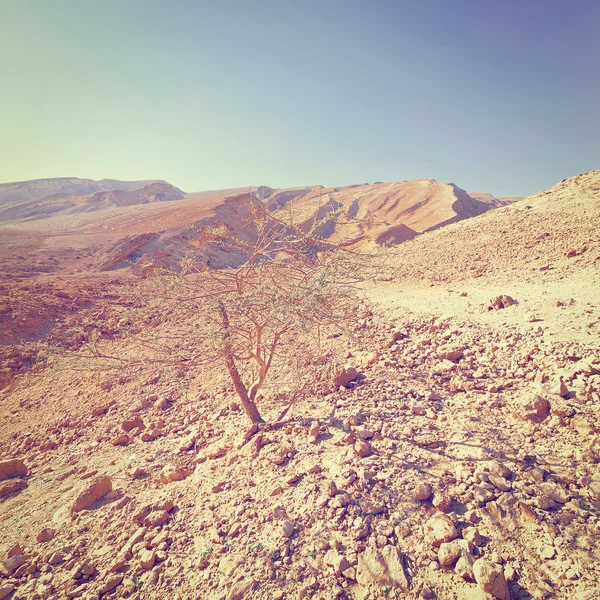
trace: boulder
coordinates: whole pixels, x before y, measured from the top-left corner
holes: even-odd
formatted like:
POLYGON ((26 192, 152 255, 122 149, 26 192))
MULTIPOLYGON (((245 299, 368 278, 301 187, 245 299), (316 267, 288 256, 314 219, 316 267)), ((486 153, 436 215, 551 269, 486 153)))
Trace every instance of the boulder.
POLYGON ((97 476, 90 481, 77 497, 76 497, 71 506, 71 514, 74 514, 90 506, 112 490, 112 482, 109 476, 97 476))
POLYGON ((500 295, 490 300, 490 305, 489 310, 494 310, 492 309, 498 310, 506 308, 516 303, 514 299, 510 296, 506 295, 500 295))
POLYGON ((550 403, 544 398, 536 394, 535 394, 521 404, 521 414, 524 419, 535 421, 540 421, 547 417, 550 412, 550 403))
POLYGON ((473 567, 473 571, 475 579, 483 591, 490 594, 495 598, 499 600, 510 600, 510 595, 506 579, 502 567, 483 558, 474 562, 473 567))
POLYGON ((348 365, 346 365, 337 371, 334 378, 334 384, 336 387, 347 386, 351 382, 357 378, 358 373, 355 367, 348 365))
POLYGON ((27 482, 22 479, 17 479, 15 480, 6 482, 6 483, 0 486, 0 498, 1 498, 17 491, 19 491, 27 487, 27 482))
POLYGON ((0 480, 4 480, 19 477, 26 477, 28 474, 28 470, 22 459, 11 459, 9 460, 0 461, 0 480))
POLYGON ((366 585, 387 586, 398 589, 407 590, 409 586, 407 578, 402 565, 402 554, 395 546, 387 545, 380 549, 369 547, 358 556, 358 563, 356 573, 356 581, 362 585, 366 585))
POLYGON ((436 512, 425 524, 425 540, 438 549, 442 543, 447 543, 459 537, 459 533, 453 521, 446 515, 440 512, 436 512))

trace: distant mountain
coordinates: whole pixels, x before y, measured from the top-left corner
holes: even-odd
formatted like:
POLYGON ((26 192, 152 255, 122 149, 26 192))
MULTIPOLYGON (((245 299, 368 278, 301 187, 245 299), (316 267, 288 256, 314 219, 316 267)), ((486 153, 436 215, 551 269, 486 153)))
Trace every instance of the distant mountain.
MULTIPOLYGON (((236 266, 244 262, 246 256, 224 250, 205 234, 205 229, 224 224, 232 235, 251 241, 257 235, 251 221, 262 204, 278 219, 289 222, 330 242, 367 253, 379 247, 402 244, 425 233, 462 220, 478 216, 506 202, 489 194, 470 195, 454 184, 427 179, 329 187, 315 185, 283 189, 259 186, 185 194, 165 181, 123 182, 112 180, 51 179, 0 185, 0 226, 14 234, 19 230, 25 236, 43 231, 45 248, 51 245, 88 248, 91 253, 87 268, 106 270, 134 267, 150 272, 155 268, 176 266, 181 258, 190 253, 205 258, 212 267, 236 266)), ((82 255, 74 263, 79 270, 84 264, 82 255)))
POLYGON ((330 213, 339 213, 343 217, 332 221, 318 233, 323 237, 359 248, 376 245, 401 243, 425 231, 432 230, 457 221, 477 216, 495 207, 494 203, 476 199, 454 184, 439 183, 431 178, 387 183, 364 184, 332 188, 313 187, 288 190, 273 190, 263 189, 262 199, 270 209, 283 218, 291 211, 296 222, 309 229, 315 222, 321 221, 330 213))
POLYGON ((136 181, 122 181, 106 179, 100 181, 72 178, 59 178, 57 179, 44 179, 12 183, 0 184, 0 221, 37 220, 55 216, 90 212, 116 207, 184 199, 185 195, 181 190, 166 182, 158 180, 136 181))

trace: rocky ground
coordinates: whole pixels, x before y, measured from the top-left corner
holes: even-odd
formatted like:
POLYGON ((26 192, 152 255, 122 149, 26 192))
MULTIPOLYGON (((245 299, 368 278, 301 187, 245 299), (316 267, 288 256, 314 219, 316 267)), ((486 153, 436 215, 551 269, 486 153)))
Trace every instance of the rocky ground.
MULTIPOLYGON (((564 182, 547 198, 535 197, 414 239, 395 251, 381 280, 369 290, 353 325, 355 339, 347 343, 344 359, 356 369, 356 377, 332 392, 300 394, 280 423, 275 420, 292 395, 276 385, 286 369, 280 367, 259 406, 270 426, 251 426, 237 404, 233 388, 219 371, 158 371, 150 367, 118 372, 73 368, 69 361, 47 361, 35 354, 8 372, 0 398, 0 598, 25 599, 146 599, 423 598, 454 599, 599 598, 600 540, 600 346, 597 335, 598 305, 593 292, 598 276, 596 176, 586 180, 564 182), (546 233, 530 252, 524 246, 546 233), (480 267, 470 268, 477 253, 480 267)), ((78 322, 104 330, 106 342, 125 352, 128 337, 119 333, 132 298, 128 279, 99 279, 88 290, 90 300, 68 312, 55 311, 53 300, 44 305, 58 324, 49 347, 78 322)), ((12 352, 38 349, 39 340, 13 339, 12 352)))

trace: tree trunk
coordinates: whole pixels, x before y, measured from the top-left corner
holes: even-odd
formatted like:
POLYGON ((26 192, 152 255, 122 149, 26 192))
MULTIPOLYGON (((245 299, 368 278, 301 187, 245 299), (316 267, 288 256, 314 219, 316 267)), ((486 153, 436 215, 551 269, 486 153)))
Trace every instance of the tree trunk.
POLYGON ((234 360, 231 344, 230 326, 227 312, 223 303, 219 301, 218 305, 224 330, 223 334, 224 342, 224 356, 226 366, 244 410, 249 419, 254 423, 264 423, 265 421, 261 416, 254 402, 254 398, 250 398, 246 387, 242 380, 234 360))

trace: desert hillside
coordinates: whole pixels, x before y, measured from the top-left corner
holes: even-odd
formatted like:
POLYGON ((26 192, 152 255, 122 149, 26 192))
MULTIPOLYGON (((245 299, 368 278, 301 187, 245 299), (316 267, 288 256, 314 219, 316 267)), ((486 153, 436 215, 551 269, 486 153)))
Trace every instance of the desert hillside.
POLYGON ((319 186, 292 189, 252 188, 185 194, 167 182, 126 182, 78 180, 44 180, 0 186, 0 228, 4 250, 11 256, 19 256, 23 246, 31 253, 24 269, 54 272, 60 260, 62 271, 116 270, 125 268, 174 267, 189 252, 209 260, 215 266, 231 266, 244 258, 227 256, 206 242, 201 230, 223 222, 232 232, 244 233, 254 204, 261 203, 277 218, 291 221, 307 231, 319 222, 318 236, 359 251, 371 251, 381 247, 400 244, 424 232, 479 215, 504 203, 489 195, 483 200, 473 198, 455 184, 444 184, 428 179, 330 188, 319 186))
MULTIPOLYGON (((600 170, 563 181, 529 198, 493 198, 429 180, 328 188, 226 190, 147 204, 105 206, 94 214, 81 212, 4 224, 0 230, 0 525, 0 598, 181 600, 376 599, 502 600, 599 598, 600 542, 600 170), (277 216, 293 215, 295 225, 307 232, 328 213, 342 216, 319 231, 329 241, 345 241, 358 280, 354 309, 317 359, 305 352, 309 336, 288 337, 257 402, 267 424, 252 424, 246 417, 225 366, 189 359, 160 363, 149 350, 202 358, 209 347, 193 347, 198 314, 211 314, 205 298, 169 300, 158 272, 141 266, 161 263, 190 247, 212 258, 215 278, 238 273, 221 267, 245 261, 213 243, 203 227, 224 225, 250 243, 257 231, 243 231, 254 202, 265 206, 277 216), (109 356, 124 360, 122 369, 87 357, 109 356)), ((45 196, 18 198, 14 202, 37 201, 45 196)))

